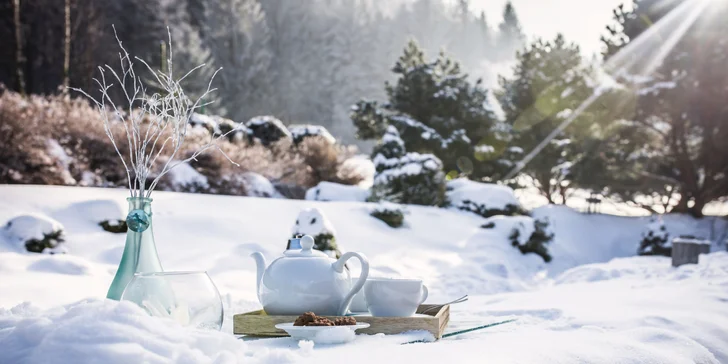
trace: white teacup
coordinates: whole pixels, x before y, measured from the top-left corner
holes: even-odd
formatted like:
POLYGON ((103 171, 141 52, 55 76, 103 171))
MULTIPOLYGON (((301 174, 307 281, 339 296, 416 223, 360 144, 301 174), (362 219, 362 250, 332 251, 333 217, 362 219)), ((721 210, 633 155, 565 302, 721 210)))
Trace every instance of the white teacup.
POLYGON ((425 301, 428 295, 427 287, 423 284, 422 280, 409 279, 370 278, 364 286, 366 304, 369 312, 376 317, 408 317, 414 315, 419 305, 425 301))

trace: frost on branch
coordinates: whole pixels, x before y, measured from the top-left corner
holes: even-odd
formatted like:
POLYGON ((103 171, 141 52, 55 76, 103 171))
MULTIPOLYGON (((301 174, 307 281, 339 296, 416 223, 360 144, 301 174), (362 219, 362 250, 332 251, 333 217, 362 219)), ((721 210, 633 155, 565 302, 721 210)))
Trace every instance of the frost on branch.
POLYGON ((217 89, 212 88, 212 82, 220 68, 214 72, 208 83, 207 89, 198 98, 191 98, 186 94, 181 85, 184 80, 205 67, 203 63, 176 79, 174 66, 171 37, 169 33, 168 52, 165 70, 154 71, 149 64, 140 58, 129 55, 120 39, 116 38, 120 47, 119 66, 115 68, 109 65, 99 66, 100 77, 94 79, 99 88, 100 96, 96 97, 81 89, 73 88, 87 97, 95 104, 106 133, 115 149, 126 171, 131 197, 149 197, 164 175, 177 166, 193 160, 209 149, 217 149, 234 165, 216 143, 236 129, 224 133, 211 133, 208 140, 186 158, 180 160, 179 155, 188 134, 190 120, 197 110, 209 104, 205 99, 217 89), (151 74, 151 78, 138 76, 135 69, 139 64, 151 74), (120 125, 123 129, 125 140, 119 138, 113 131, 120 125), (121 100, 114 100, 115 93, 122 94, 121 100), (123 147, 125 143, 128 147, 128 151, 123 147))

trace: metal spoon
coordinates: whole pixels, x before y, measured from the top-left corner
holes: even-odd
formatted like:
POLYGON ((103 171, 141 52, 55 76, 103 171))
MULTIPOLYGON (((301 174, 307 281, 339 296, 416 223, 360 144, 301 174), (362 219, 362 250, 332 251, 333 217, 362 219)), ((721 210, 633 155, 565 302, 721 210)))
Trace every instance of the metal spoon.
POLYGON ((452 301, 446 303, 433 306, 426 309, 418 313, 423 314, 424 314, 433 310, 442 308, 443 306, 453 304, 460 303, 464 302, 468 300, 468 295, 465 295, 461 297, 452 301))

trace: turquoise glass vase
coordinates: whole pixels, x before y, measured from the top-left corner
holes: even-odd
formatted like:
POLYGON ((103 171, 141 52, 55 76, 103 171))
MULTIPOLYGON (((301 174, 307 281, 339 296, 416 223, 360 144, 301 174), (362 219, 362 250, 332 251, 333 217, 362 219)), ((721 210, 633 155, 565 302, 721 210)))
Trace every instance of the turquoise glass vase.
POLYGON ((162 272, 163 270, 157 252, 153 232, 151 198, 131 197, 127 199, 129 206, 129 212, 126 219, 128 229, 124 251, 115 276, 107 294, 107 298, 119 301, 124 290, 136 273, 162 272))

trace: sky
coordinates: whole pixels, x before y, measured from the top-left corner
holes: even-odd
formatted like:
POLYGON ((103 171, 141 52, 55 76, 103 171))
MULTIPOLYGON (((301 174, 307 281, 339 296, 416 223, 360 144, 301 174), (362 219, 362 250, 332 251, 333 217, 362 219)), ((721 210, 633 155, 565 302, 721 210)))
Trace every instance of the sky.
MULTIPOLYGON (((613 9, 622 3, 631 3, 631 0, 512 0, 525 34, 531 39, 535 36, 552 38, 559 32, 563 33, 567 40, 577 43, 587 55, 596 54, 601 51, 600 37, 605 31, 605 26, 611 22, 613 9)), ((501 20, 503 7, 507 0, 470 0, 473 11, 485 11, 491 27, 496 27, 501 20)))

